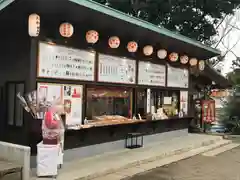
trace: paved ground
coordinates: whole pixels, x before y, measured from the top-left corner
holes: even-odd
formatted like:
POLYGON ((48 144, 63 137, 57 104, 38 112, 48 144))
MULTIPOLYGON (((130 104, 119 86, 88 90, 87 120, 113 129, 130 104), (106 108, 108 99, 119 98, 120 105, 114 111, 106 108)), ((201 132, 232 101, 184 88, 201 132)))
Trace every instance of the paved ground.
POLYGON ((239 147, 214 156, 208 156, 200 155, 174 163, 145 172, 141 174, 136 175, 132 178, 128 178, 128 180, 144 180, 148 179, 155 180, 240 180, 240 149, 239 147))
MULTIPOLYGON (((184 152, 188 153, 189 150, 193 150, 192 154, 196 155, 194 151, 196 147, 197 148, 209 148, 218 147, 221 145, 230 143, 228 141, 224 140, 220 137, 215 136, 192 134, 188 134, 188 135, 171 139, 171 140, 159 142, 136 149, 131 150, 129 149, 124 149, 120 151, 102 154, 97 156, 83 159, 79 158, 75 161, 69 162, 65 162, 62 169, 59 172, 57 180, 74 180, 78 179, 95 178, 96 180, 100 180, 100 176, 105 180, 117 180, 143 172, 165 164, 168 164, 174 161, 168 163, 160 161, 162 163, 157 162, 157 164, 147 163, 149 162, 172 156, 184 152), (141 164, 146 164, 147 167, 134 169, 134 173, 130 167, 137 167, 135 166, 140 163, 141 164), (123 175, 115 174, 124 168, 132 172, 123 172, 123 175), (115 177, 113 178, 112 176, 107 179, 106 175, 113 172, 115 177), (127 173, 127 176, 124 174, 127 173)), ((33 177, 32 175, 32 180, 37 180, 35 179, 44 180, 41 178, 36 178, 36 173, 35 169, 32 169, 33 177)), ((182 155, 179 155, 182 160, 182 155)), ((173 159, 176 160, 176 158, 173 159)))
POLYGON ((21 180, 21 176, 20 173, 13 173, 15 174, 10 174, 3 177, 1 180, 21 180))

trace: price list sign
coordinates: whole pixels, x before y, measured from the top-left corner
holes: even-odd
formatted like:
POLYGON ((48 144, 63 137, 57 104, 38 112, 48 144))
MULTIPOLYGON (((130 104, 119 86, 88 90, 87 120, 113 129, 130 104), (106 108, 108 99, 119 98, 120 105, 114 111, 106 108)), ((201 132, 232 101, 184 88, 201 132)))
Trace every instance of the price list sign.
POLYGON ((136 61, 134 60, 112 56, 100 54, 99 57, 99 62, 98 77, 98 81, 103 82, 119 83, 128 84, 133 84, 135 83, 136 71, 136 61))

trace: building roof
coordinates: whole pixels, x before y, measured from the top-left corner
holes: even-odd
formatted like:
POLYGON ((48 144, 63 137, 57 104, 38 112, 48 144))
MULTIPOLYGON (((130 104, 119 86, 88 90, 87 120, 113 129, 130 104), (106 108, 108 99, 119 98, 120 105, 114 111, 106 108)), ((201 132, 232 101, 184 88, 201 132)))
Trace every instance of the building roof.
POLYGON ((153 24, 135 17, 131 16, 127 14, 114 9, 95 2, 94 1, 86 0, 68 0, 70 1, 85 7, 92 9, 121 20, 126 21, 132 24, 134 24, 141 27, 149 30, 166 36, 174 39, 179 40, 197 47, 203 49, 207 50, 213 53, 213 54, 220 55, 221 52, 218 50, 211 47, 205 45, 200 42, 197 41, 177 33, 175 33, 165 28, 161 27, 159 27, 153 24))
POLYGON ((0 11, 10 4, 16 0, 0 0, 0 11))
POLYGON ((228 88, 232 87, 232 83, 225 77, 222 74, 212 67, 208 65, 206 65, 206 67, 202 74, 210 79, 211 79, 211 81, 215 82, 216 89, 217 88, 228 88))

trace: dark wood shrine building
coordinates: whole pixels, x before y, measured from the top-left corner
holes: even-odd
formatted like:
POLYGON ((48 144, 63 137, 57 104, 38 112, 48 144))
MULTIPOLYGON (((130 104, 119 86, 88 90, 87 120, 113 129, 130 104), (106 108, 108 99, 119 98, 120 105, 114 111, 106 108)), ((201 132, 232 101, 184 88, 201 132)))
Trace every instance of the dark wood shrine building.
POLYGON ((124 148, 126 134, 133 132, 139 132, 144 134, 144 144, 168 139, 178 136, 187 134, 187 128, 191 119, 190 98, 191 94, 189 92, 195 79, 191 77, 189 70, 194 67, 203 72, 208 68, 204 62, 211 57, 218 56, 220 52, 191 39, 107 7, 88 0, 1 0, 0 5, 0 16, 2 40, 0 55, 1 60, 0 73, 1 99, 1 139, 12 142, 32 146, 33 153, 37 143, 41 141, 41 120, 36 120, 23 110, 16 97, 17 92, 23 94, 35 90, 47 99, 59 98, 63 104, 68 105, 65 110, 66 118, 65 146, 66 150, 65 156, 69 161, 68 154, 79 156, 87 156, 108 151, 124 148))

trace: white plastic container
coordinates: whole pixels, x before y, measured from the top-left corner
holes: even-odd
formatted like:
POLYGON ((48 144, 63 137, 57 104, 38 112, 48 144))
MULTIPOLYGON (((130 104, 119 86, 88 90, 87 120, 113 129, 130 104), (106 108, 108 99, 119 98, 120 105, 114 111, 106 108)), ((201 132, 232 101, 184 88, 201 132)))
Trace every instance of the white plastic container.
POLYGON ((60 161, 59 156, 59 149, 60 149, 59 145, 50 145, 42 144, 42 142, 37 145, 37 175, 38 177, 51 176, 57 176, 58 172, 58 166, 60 161))

